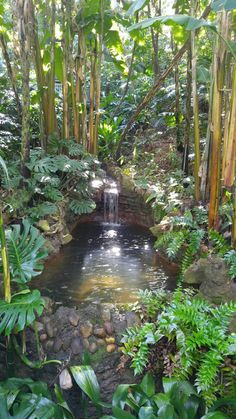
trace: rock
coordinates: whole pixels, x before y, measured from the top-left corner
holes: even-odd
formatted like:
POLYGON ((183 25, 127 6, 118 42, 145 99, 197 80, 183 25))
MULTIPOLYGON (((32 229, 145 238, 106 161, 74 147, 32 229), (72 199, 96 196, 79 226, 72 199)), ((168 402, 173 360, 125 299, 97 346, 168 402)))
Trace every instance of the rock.
POLYGON ((138 315, 134 312, 127 312, 125 316, 126 317, 127 327, 131 327, 136 326, 141 324, 141 321, 138 315))
POLYGON ((97 339, 96 341, 98 346, 105 346, 106 344, 105 340, 101 339, 97 339))
POLYGON ((72 326, 76 327, 78 324, 80 319, 79 315, 75 312, 72 312, 69 317, 69 321, 72 326))
POLYGON ((115 338, 113 337, 107 337, 105 340, 107 344, 114 344, 115 342, 115 338))
POLYGON ((106 348, 108 353, 113 353, 116 349, 116 345, 114 344, 110 344, 106 346, 108 347, 106 348))
POLYGON ((44 330, 44 325, 40 322, 36 321, 35 324, 35 326, 38 332, 43 332, 44 330))
POLYGON ((42 323, 45 325, 50 321, 50 317, 46 316, 43 316, 41 319, 42 323))
POLYGON ((83 345, 85 349, 89 350, 90 344, 88 339, 83 339, 83 345))
POLYGON ((45 326, 46 332, 48 336, 48 337, 53 338, 54 334, 54 329, 50 321, 48 322, 47 322, 45 326))
POLYGON ((40 342, 45 342, 46 341, 48 336, 46 335, 48 334, 44 333, 40 335, 39 338, 40 342))
POLYGON ((69 336, 67 336, 63 338, 63 350, 66 351, 68 350, 71 345, 71 337, 69 336))
POLYGON ((184 282, 188 284, 200 284, 199 292, 201 296, 216 304, 229 301, 236 300, 236 284, 234 284, 229 275, 227 266, 224 260, 216 255, 211 255, 206 258, 201 258, 196 262, 191 265, 185 273, 184 278, 184 282))
POLYGON ((109 308, 107 307, 102 307, 101 310, 101 317, 104 322, 106 321, 110 322, 111 320, 111 312, 109 308))
POLYGON ((69 243, 73 240, 73 236, 72 235, 68 233, 68 234, 63 235, 62 238, 62 244, 65 245, 69 243))
POLYGON ((94 336, 98 337, 99 338, 104 338, 106 335, 106 330, 105 332, 104 328, 97 326, 94 329, 94 333, 93 331, 94 336))
POLYGON ((107 321, 105 321, 104 324, 104 328, 107 334, 110 335, 114 332, 114 328, 111 322, 107 321))
POLYGON ((82 353, 83 349, 82 343, 80 338, 74 338, 71 343, 71 348, 72 352, 74 355, 78 355, 82 353))
POLYGON ((234 315, 231 320, 229 326, 229 331, 232 333, 236 333, 236 315, 234 315))
POLYGON ((126 320, 121 320, 115 319, 114 318, 113 323, 115 334, 119 336, 120 338, 122 335, 125 331, 127 327, 127 324, 126 320))
POLYGON ((47 232, 50 231, 50 227, 48 221, 46 220, 40 220, 37 225, 43 232, 47 232))
POLYGON ((80 332, 83 338, 87 338, 91 336, 93 332, 93 326, 91 322, 87 321, 83 323, 80 326, 80 332))
POLYGON ((64 369, 61 373, 59 377, 59 384, 61 389, 63 390, 67 390, 72 388, 73 386, 72 379, 70 374, 68 370, 66 369, 64 369))
POLYGON ((61 338, 59 337, 57 337, 54 343, 54 344, 53 348, 54 352, 59 352, 61 349, 63 345, 63 342, 61 338))
POLYGON ((172 221, 171 217, 167 216, 165 216, 161 221, 159 224, 157 224, 150 228, 151 233, 156 237, 159 237, 160 235, 160 233, 162 233, 166 231, 169 231, 172 227, 172 221))
POLYGON ((53 300, 49 297, 43 297, 44 301, 44 313, 47 313, 47 315, 51 315, 53 312, 53 311, 55 304, 53 300))
POLYGON ((52 340, 48 340, 45 344, 45 350, 47 351, 51 351, 52 348, 54 344, 54 341, 52 340))
POLYGON ((94 342, 93 341, 89 347, 89 352, 93 354, 94 353, 96 352, 98 348, 97 347, 96 343, 94 342))

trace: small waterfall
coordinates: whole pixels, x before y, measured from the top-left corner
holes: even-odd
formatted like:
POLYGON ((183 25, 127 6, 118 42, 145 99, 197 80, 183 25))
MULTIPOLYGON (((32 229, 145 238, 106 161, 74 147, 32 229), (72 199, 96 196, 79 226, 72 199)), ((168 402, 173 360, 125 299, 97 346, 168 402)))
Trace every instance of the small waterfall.
POLYGON ((118 205, 119 191, 116 183, 113 180, 109 182, 108 181, 104 190, 104 222, 109 223, 113 223, 118 224, 118 205))

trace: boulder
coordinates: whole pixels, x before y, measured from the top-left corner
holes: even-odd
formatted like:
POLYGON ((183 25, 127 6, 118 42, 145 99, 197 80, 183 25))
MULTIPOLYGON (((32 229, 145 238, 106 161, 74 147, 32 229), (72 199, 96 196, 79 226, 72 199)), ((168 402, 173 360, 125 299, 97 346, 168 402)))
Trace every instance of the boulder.
POLYGON ((200 285, 199 291, 200 295, 204 297, 210 301, 216 304, 229 301, 236 300, 236 286, 230 277, 228 271, 227 265, 223 259, 216 255, 211 255, 206 258, 202 258, 197 261, 190 266, 187 270, 184 275, 184 282, 190 285, 200 285))

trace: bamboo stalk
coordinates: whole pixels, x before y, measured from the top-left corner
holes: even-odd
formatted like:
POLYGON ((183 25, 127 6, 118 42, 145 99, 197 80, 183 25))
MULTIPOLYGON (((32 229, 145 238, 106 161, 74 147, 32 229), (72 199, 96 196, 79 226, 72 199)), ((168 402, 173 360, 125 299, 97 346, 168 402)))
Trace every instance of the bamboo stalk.
MULTIPOLYGON (((226 48, 225 44, 220 37, 217 37, 214 57, 213 70, 214 77, 213 84, 213 100, 211 124, 212 126, 211 153, 210 176, 210 192, 209 215, 208 222, 210 228, 218 229, 219 223, 219 211, 220 189, 221 161, 222 124, 223 87, 224 81, 224 68, 226 53, 226 48)), ((227 40, 228 26, 228 14, 222 11, 219 15, 219 31, 227 40)))
POLYGON ((3 220, 3 216, 1 210, 0 211, 0 235, 1 251, 3 270, 3 276, 4 294, 4 298, 6 302, 10 303, 11 299, 11 292, 10 273, 9 262, 7 252, 6 240, 4 226, 3 220))

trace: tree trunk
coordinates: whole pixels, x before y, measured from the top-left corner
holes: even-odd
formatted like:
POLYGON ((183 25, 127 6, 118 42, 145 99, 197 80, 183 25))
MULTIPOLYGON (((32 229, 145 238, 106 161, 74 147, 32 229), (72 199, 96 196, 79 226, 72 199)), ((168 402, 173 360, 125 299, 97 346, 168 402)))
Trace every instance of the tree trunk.
POLYGON ((184 148, 183 159, 182 168, 185 174, 188 175, 189 171, 189 149, 191 130, 191 125, 192 109, 191 105, 192 87, 192 76, 191 67, 192 57, 191 50, 191 46, 190 44, 188 49, 187 56, 188 54, 187 61, 187 75, 186 80, 187 78, 186 87, 186 94, 185 115, 186 113, 185 121, 184 142, 184 148))
POLYGON ((22 81, 22 124, 21 147, 21 173, 24 178, 28 178, 30 174, 29 170, 26 165, 29 160, 30 148, 30 88, 29 83, 30 77, 30 34, 31 30, 30 25, 30 17, 29 2, 26 0, 18 0, 16 3, 16 8, 18 24, 18 34, 20 49, 22 81))
POLYGON ((13 71, 8 52, 6 42, 2 33, 0 33, 0 44, 2 51, 3 57, 5 61, 7 69, 8 76, 10 80, 13 91, 15 96, 18 113, 19 117, 21 117, 21 113, 22 109, 21 108, 21 104, 18 92, 16 80, 15 75, 13 71))

